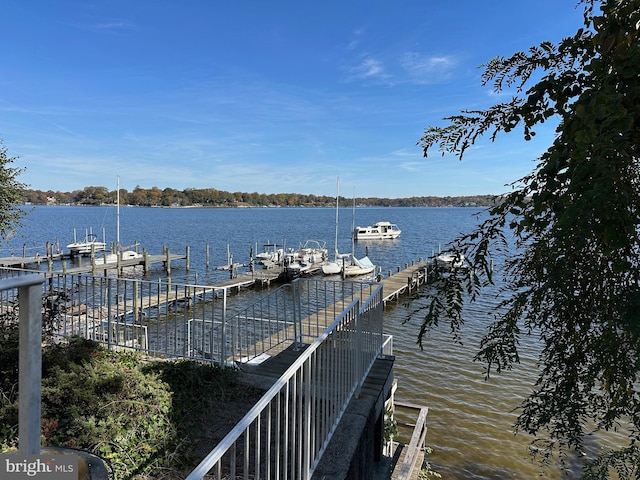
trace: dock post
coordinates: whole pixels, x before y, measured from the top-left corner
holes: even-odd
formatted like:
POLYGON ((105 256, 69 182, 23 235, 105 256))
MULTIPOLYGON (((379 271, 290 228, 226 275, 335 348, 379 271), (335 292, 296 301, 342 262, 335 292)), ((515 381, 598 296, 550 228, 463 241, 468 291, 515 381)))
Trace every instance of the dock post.
POLYGON ((133 306, 134 322, 137 326, 139 319, 139 287, 139 283, 137 279, 133 281, 133 306))
POLYGON ((149 269, 149 263, 150 265, 148 251, 144 248, 143 249, 144 271, 146 274, 149 269))
POLYGON ((210 247, 208 243, 205 246, 205 263, 206 269, 208 269, 210 265, 210 247))
POLYGON ((186 247, 186 271, 188 272, 190 269, 190 247, 188 244, 186 247))
POLYGON ((165 267, 167 275, 170 275, 171 271, 170 262, 170 251, 169 247, 165 247, 166 251, 165 249, 166 256, 165 267))

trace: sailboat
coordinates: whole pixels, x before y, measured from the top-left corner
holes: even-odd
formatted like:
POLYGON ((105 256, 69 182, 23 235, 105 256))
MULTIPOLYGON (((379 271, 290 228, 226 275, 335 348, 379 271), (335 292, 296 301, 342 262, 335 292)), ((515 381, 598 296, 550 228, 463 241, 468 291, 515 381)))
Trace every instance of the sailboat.
POLYGON ((371 261, 368 256, 358 259, 355 256, 354 250, 355 240, 354 228, 355 224, 355 190, 354 188, 353 202, 352 225, 351 229, 352 233, 351 237, 352 243, 351 261, 345 265, 342 272, 344 277, 366 275, 374 272, 376 267, 371 261))
POLYGON ((119 175, 117 178, 117 191, 116 214, 116 253, 112 253, 105 255, 104 260, 105 263, 116 263, 118 260, 123 261, 143 258, 142 254, 136 251, 130 249, 137 246, 137 244, 124 247, 120 245, 120 190, 119 175))
POLYGON ((326 262, 322 267, 322 270, 325 275, 330 275, 341 274, 343 266, 343 260, 349 255, 340 255, 338 252, 338 228, 339 206, 339 177, 337 178, 336 195, 336 203, 335 226, 334 253, 334 257, 333 261, 326 262))
MULTIPOLYGON (((322 268, 324 274, 328 275, 335 274, 341 274, 345 277, 365 275, 374 272, 375 266, 367 256, 360 259, 356 258, 354 252, 354 237, 352 233, 352 250, 351 254, 339 254, 337 246, 338 242, 338 218, 339 184, 338 182, 336 200, 336 223, 335 242, 334 261, 325 263, 322 268)), ((353 206, 352 231, 354 231, 355 213, 355 195, 354 193, 353 206)))

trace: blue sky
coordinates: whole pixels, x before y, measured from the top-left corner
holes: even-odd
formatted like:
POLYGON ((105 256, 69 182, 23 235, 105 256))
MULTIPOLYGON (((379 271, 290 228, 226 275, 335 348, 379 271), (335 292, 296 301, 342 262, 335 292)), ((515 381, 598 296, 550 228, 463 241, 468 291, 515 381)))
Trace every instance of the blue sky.
POLYGON ((0 20, 0 136, 10 155, 19 157, 14 166, 27 167, 20 180, 37 190, 71 191, 91 185, 115 189, 117 175, 122 188, 213 188, 229 191, 334 195, 336 180, 358 196, 400 198, 409 196, 495 194, 507 191, 506 185, 528 173, 553 138, 552 125, 539 130, 534 142, 525 142, 519 132, 478 143, 461 161, 434 153, 425 160, 417 143, 426 127, 466 108, 485 108, 501 100, 488 88, 480 86, 481 65, 497 55, 506 56, 546 40, 555 41, 573 34, 582 25, 582 13, 573 0, 347 1, 280 1, 56 0, 4 0, 0 20))

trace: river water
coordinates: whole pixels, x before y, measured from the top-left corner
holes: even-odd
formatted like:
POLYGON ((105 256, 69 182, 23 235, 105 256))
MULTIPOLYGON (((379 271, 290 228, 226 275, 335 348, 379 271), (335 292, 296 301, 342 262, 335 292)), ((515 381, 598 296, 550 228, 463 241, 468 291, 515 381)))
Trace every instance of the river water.
MULTIPOLYGON (((539 466, 529 458, 527 447, 531 439, 523 434, 514 435, 512 426, 517 416, 516 409, 535 381, 536 350, 533 345, 524 344, 520 353, 522 365, 511 371, 485 379, 483 365, 472 361, 481 337, 492 316, 495 296, 489 293, 469 310, 461 343, 454 343, 445 324, 430 334, 421 350, 416 342, 421 320, 420 308, 429 300, 423 297, 408 304, 403 299, 385 311, 385 331, 394 336, 395 374, 398 381, 397 399, 429 407, 427 444, 434 449, 429 457, 434 469, 446 479, 488 479, 573 478, 577 475, 582 457, 576 459, 566 478, 553 468, 541 474, 539 466)), ((335 208, 182 209, 121 207, 119 220, 121 244, 130 244, 137 241, 151 254, 160 254, 164 245, 174 253, 183 253, 190 247, 191 263, 188 272, 183 261, 172 264, 172 282, 195 282, 204 284, 227 278, 228 273, 214 268, 227 263, 228 252, 232 253, 234 262, 248 262, 251 249, 261 249, 263 243, 274 242, 295 248, 308 239, 323 239, 332 252, 335 233, 335 208), (206 244, 210 253, 210 266, 206 267, 206 244)), ((368 252, 372 261, 386 274, 413 261, 427 258, 461 232, 471 230, 485 214, 475 208, 359 208, 354 211, 346 207, 340 209, 338 250, 350 253, 353 247, 357 258, 368 252), (382 220, 397 223, 403 232, 395 241, 359 242, 352 245, 350 235, 352 223, 364 226, 382 220)), ((18 234, 1 245, 0 256, 21 255, 24 248, 28 255, 45 254, 44 243, 58 244, 63 248, 76 237, 83 238, 89 229, 107 242, 115 242, 117 218, 115 207, 48 206, 44 207, 26 207, 28 213, 18 234)), ((591 440, 586 456, 596 452, 601 444, 623 441, 612 435, 591 440)), ((251 302, 260 292, 253 292, 230 298, 230 302, 251 302)), ((149 277, 162 276, 160 266, 148 273, 149 277)))

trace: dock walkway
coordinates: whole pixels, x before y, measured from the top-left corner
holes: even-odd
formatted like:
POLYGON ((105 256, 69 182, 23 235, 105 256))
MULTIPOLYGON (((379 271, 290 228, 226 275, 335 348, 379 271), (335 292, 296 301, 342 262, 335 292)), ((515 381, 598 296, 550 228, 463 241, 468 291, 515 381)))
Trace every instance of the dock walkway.
POLYGON ((0 258, 0 266, 5 267, 11 267, 24 268, 28 265, 40 265, 43 263, 49 263, 48 273, 57 274, 72 274, 104 272, 121 268, 128 267, 143 266, 146 272, 153 263, 163 263, 166 269, 170 269, 171 262, 179 260, 185 260, 189 257, 185 254, 177 254, 169 253, 152 255, 145 252, 142 257, 114 262, 105 263, 102 257, 87 258, 86 261, 81 260, 79 265, 68 268, 66 266, 65 261, 71 257, 67 254, 57 254, 45 256, 13 256, 0 258), (54 261, 61 265, 61 268, 54 269, 53 264, 54 261))
POLYGON ((381 280, 383 287, 383 302, 386 306, 387 302, 398 299, 402 295, 410 293, 425 284, 426 284, 432 271, 431 270, 432 264, 424 261, 419 261, 406 266, 403 270, 398 269, 398 272, 388 277, 381 280))

